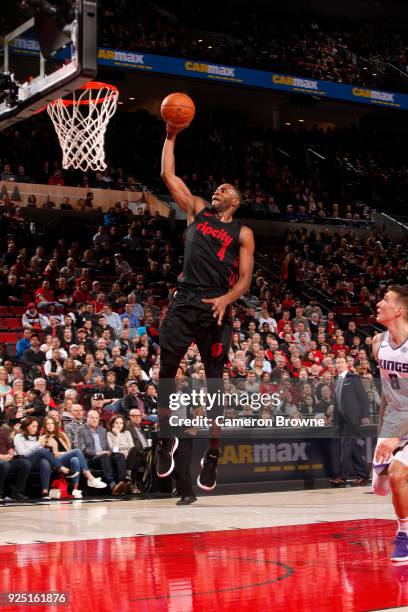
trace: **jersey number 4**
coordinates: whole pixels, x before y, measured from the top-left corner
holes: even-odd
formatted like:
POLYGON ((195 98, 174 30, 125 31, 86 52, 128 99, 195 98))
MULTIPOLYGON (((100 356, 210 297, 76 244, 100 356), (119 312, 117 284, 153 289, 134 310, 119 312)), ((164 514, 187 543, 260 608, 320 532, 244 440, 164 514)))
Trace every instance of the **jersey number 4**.
POLYGON ((398 390, 400 389, 400 385, 398 377, 396 374, 391 374, 390 372, 389 376, 390 382, 392 389, 398 390))

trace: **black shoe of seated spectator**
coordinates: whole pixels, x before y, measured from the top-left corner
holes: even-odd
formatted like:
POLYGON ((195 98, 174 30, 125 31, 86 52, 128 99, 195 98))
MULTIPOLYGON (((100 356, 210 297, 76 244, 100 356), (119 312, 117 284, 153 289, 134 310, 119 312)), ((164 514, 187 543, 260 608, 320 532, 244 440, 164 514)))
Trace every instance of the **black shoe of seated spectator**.
POLYGON ((339 477, 335 478, 329 479, 329 481, 333 486, 338 487, 346 487, 347 483, 346 479, 340 478, 342 477, 339 477))
POLYGON ((124 493, 127 492, 127 483, 124 481, 120 481, 120 482, 116 484, 111 488, 113 496, 114 495, 119 495, 124 493))
POLYGON ((178 505, 189 505, 197 501, 197 498, 194 496, 185 496, 187 497, 183 497, 175 504, 178 505))
POLYGON ((13 492, 9 495, 13 498, 12 499, 19 501, 28 501, 29 499, 30 498, 20 492, 13 492))
POLYGON ((369 480, 365 478, 360 477, 352 482, 351 485, 351 486, 355 487, 360 486, 366 486, 369 484, 369 480))

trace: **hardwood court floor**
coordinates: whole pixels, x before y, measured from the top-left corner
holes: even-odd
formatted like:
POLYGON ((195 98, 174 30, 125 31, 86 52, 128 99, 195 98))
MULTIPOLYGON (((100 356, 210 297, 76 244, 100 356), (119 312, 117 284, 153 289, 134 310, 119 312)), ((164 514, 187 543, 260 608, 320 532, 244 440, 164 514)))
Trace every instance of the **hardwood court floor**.
POLYGON ((408 609, 408 566, 395 566, 388 561, 395 529, 389 499, 375 497, 364 489, 328 490, 202 497, 191 507, 175 507, 175 500, 83 503, 64 504, 58 503, 33 507, 6 507, 1 510, 3 544, 0 548, 0 572, 1 592, 63 591, 69 595, 70 603, 59 606, 0 606, 0 610, 61 610, 169 612, 276 610, 348 612, 397 608, 401 610, 408 609))

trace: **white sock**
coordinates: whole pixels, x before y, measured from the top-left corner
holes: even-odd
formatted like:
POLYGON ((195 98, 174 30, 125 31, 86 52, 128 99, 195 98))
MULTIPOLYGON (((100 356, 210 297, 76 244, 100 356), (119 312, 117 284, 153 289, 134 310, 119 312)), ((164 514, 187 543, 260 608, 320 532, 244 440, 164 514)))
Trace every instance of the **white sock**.
POLYGON ((398 518, 398 532, 402 532, 407 534, 408 536, 408 518, 402 518, 404 519, 398 518))

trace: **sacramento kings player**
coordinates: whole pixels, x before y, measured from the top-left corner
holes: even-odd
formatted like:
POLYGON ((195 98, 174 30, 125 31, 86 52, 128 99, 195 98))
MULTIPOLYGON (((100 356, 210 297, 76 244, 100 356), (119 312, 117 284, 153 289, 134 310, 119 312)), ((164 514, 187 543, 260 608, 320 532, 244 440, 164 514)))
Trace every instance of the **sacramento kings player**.
POLYGON ((391 557, 392 561, 408 561, 408 286, 390 286, 383 299, 377 306, 377 320, 388 329, 373 339, 373 353, 378 362, 380 368, 382 388, 382 398, 379 418, 378 439, 373 465, 373 492, 379 495, 386 495, 391 491, 398 524, 398 528, 394 551, 391 557))
MULTIPOLYGON (((197 344, 206 373, 208 393, 218 395, 231 342, 232 329, 229 306, 249 289, 252 277, 253 267, 254 240, 252 230, 240 224, 233 216, 242 201, 240 191, 230 184, 220 185, 213 194, 211 208, 199 197, 193 195, 183 181, 176 175, 174 151, 176 136, 180 130, 167 125, 167 134, 162 153, 162 177, 176 203, 188 216, 190 223, 185 233, 184 267, 182 278, 168 313, 160 328, 160 365, 159 410, 160 434, 157 462, 157 476, 164 477, 170 475, 174 468, 173 456, 179 442, 170 426, 169 419, 172 413, 169 407, 169 395, 175 392, 175 376, 181 359, 193 340, 197 344)), ((216 485, 216 475, 219 453, 219 430, 213 427, 209 446, 201 462, 202 470, 197 481, 198 486, 205 491, 211 491, 216 485)), ((223 405, 215 404, 208 416, 213 419, 223 412, 223 405)))

